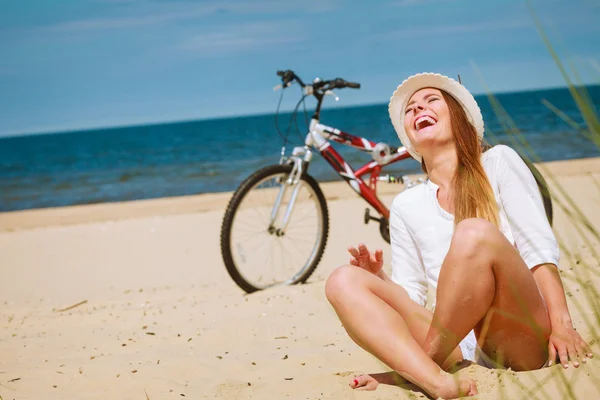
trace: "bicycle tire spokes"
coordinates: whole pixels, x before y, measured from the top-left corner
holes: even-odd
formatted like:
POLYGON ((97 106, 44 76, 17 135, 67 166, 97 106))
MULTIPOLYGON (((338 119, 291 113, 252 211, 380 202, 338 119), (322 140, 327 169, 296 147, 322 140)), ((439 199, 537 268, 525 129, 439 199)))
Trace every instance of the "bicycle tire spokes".
MULTIPOLYGON (((276 225, 277 220, 279 215, 279 211, 281 206, 282 200, 284 199, 286 191, 287 191, 288 187, 287 183, 283 179, 279 178, 278 180, 280 185, 279 191, 271 212, 271 216, 268 227, 269 233, 275 233, 278 229, 276 225)), ((289 204, 288 207, 289 209, 289 204)))
POLYGON ((282 222, 281 221, 281 226, 278 230, 278 235, 285 235, 287 226, 288 226, 297 198, 301 188, 301 184, 297 182, 294 186, 291 197, 289 202, 282 222))
POLYGON ((297 182, 291 192, 285 175, 281 174, 263 179, 250 190, 238 207, 232 225, 231 240, 233 252, 233 259, 244 279, 256 287, 263 289, 278 284, 292 283, 302 274, 313 258, 318 244, 319 232, 322 228, 321 216, 318 203, 311 188, 302 181, 297 182), (282 217, 282 208, 286 211, 282 217))

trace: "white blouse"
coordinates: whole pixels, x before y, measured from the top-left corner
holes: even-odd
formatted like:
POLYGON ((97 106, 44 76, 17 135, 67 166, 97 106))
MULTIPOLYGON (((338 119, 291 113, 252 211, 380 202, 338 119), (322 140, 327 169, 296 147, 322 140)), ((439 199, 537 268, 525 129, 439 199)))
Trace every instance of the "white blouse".
MULTIPOLYGON (((438 186, 429 180, 424 184, 408 189, 396 196, 390 210, 390 228, 392 263, 392 280, 406 290, 413 301, 425 307, 426 303, 428 284, 436 291, 441 266, 449 249, 454 227, 454 217, 440 206, 437 199, 438 186)), ((498 205, 501 231, 516 248, 530 269, 542 263, 551 263, 558 266, 559 252, 557 242, 546 216, 541 195, 532 173, 517 153, 506 145, 497 145, 482 154, 482 161, 498 205)))

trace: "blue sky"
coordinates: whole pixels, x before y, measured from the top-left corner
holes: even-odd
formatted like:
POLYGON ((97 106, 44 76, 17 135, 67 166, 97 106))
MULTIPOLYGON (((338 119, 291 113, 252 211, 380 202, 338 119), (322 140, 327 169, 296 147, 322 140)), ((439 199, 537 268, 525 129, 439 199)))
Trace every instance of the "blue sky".
MULTIPOLYGON (((341 77, 362 83, 361 91, 344 90, 334 107, 386 102, 397 85, 410 74, 431 70, 453 76, 460 73, 464 84, 476 94, 485 91, 473 65, 477 66, 492 91, 508 91, 564 85, 563 79, 538 34, 524 0, 297 0, 33 0, 0 2, 0 136, 207 118, 211 117, 274 112, 278 97, 271 89, 277 83, 276 70, 290 68, 308 80, 318 76, 325 78, 341 77)), ((583 82, 600 82, 600 2, 596 0, 532 0, 532 4, 562 58, 577 68, 583 82)))

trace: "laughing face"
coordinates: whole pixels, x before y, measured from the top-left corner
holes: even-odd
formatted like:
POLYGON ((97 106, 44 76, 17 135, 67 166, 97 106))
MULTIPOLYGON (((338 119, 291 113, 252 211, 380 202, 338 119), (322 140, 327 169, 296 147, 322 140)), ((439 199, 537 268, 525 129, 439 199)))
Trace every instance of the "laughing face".
POLYGON ((425 148, 437 144, 445 144, 453 141, 450 122, 450 114, 448 106, 441 93, 438 89, 430 88, 424 88, 414 93, 411 97, 405 109, 404 128, 415 149, 422 154, 425 148))

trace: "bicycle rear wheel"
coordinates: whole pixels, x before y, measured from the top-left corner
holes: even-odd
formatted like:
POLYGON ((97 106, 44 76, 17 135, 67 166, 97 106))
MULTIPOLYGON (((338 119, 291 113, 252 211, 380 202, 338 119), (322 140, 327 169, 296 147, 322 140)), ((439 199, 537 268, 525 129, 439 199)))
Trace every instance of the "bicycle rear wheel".
POLYGON ((248 293, 281 284, 295 284, 305 282, 315 270, 324 252, 329 229, 328 212, 325 198, 316 181, 309 175, 303 173, 298 183, 298 193, 293 205, 287 226, 281 231, 283 218, 289 206, 294 186, 288 186, 284 191, 280 202, 279 211, 273 221, 273 210, 281 190, 285 185, 292 169, 292 165, 272 165, 259 170, 246 179, 236 191, 230 201, 224 216, 221 231, 221 250, 224 262, 228 272, 237 285, 248 293))

